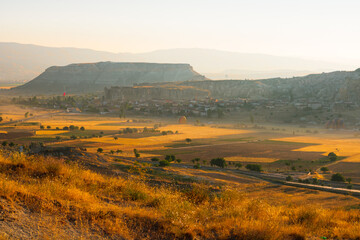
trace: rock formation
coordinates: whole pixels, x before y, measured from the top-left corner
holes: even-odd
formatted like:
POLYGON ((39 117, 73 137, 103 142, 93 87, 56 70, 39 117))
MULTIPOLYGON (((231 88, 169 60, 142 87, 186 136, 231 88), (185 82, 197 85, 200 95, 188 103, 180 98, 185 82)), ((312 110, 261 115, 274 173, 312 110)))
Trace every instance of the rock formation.
POLYGON ((170 82, 180 81, 201 80, 207 79, 205 77, 195 72, 189 64, 168 64, 146 63, 125 63, 103 62, 98 63, 78 64, 72 64, 67 66, 61 67, 54 66, 49 68, 43 73, 31 81, 21 86, 17 87, 12 90, 13 93, 28 94, 34 95, 37 94, 43 95, 54 94, 60 94, 64 92, 68 94, 91 93, 104 90, 104 87, 119 86, 132 86, 139 83, 170 82))

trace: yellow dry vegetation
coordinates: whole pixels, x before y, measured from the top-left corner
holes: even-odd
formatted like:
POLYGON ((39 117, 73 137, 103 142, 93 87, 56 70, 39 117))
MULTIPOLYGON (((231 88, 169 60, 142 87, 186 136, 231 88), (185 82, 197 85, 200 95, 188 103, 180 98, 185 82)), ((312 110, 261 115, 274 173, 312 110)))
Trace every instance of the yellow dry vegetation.
POLYGON ((121 149, 126 150, 135 148, 146 149, 163 149, 165 145, 177 141, 185 140, 187 138, 193 139, 214 138, 221 136, 231 135, 236 134, 244 134, 252 131, 247 130, 243 130, 225 129, 215 128, 204 126, 180 125, 170 125, 168 126, 159 128, 160 131, 167 131, 180 132, 177 134, 172 134, 159 136, 155 136, 143 138, 123 138, 119 137, 116 141, 113 137, 91 138, 85 139, 81 139, 81 141, 94 142, 98 142, 112 144, 116 144, 121 145, 121 149))
POLYGON ((39 130, 41 131, 36 131, 36 135, 53 135, 65 133, 70 131, 60 130, 39 130))
POLYGON ((0 134, 7 134, 7 131, 4 131, 0 130, 0 134))
POLYGON ((322 152, 325 156, 332 152, 339 156, 348 157, 341 161, 354 162, 360 162, 360 139, 356 138, 348 138, 331 135, 324 135, 319 137, 313 136, 304 136, 284 138, 276 139, 272 139, 272 140, 292 142, 305 143, 313 143, 317 145, 309 146, 293 150, 294 151, 317 152, 322 152))
MULTIPOLYGON (((309 195, 290 187, 290 194, 279 194, 277 189, 262 188, 261 184, 250 184, 247 188, 234 186, 219 187, 212 184, 188 183, 186 189, 172 187, 168 184, 160 185, 149 184, 141 175, 130 175, 126 177, 102 175, 52 157, 28 156, 17 153, 10 153, 0 157, 0 207, 5 213, 2 220, 4 228, 15 220, 8 217, 5 203, 9 201, 15 210, 28 209, 23 214, 16 216, 16 228, 25 229, 25 218, 51 215, 56 225, 47 224, 48 228, 59 229, 70 225, 72 230, 50 236, 54 239, 88 239, 86 233, 97 239, 266 239, 270 240, 281 239, 314 239, 320 235, 330 239, 360 239, 359 209, 344 210, 339 208, 327 209, 312 201, 303 201, 309 195), (258 196, 254 195, 254 190, 258 196)), ((33 231, 37 233, 40 239, 47 239, 42 227, 35 227, 33 231)), ((17 232, 9 228, 10 239, 18 239, 17 232)), ((358 202, 358 200, 349 196, 343 196, 344 201, 358 202)), ((321 193, 310 195, 319 200, 321 193)), ((332 200, 337 195, 325 194, 332 200)))
POLYGON ((250 157, 234 156, 232 157, 225 157, 225 160, 230 161, 237 162, 235 161, 244 162, 251 162, 268 163, 274 162, 280 159, 272 158, 264 158, 250 157))

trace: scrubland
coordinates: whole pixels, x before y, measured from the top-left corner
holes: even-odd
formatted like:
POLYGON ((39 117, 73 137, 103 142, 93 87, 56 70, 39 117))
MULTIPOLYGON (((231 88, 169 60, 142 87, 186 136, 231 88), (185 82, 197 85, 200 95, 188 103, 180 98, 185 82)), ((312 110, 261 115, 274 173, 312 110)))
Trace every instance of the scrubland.
POLYGON ((0 160, 0 239, 35 238, 62 239, 66 238, 73 239, 103 238, 114 239, 259 239, 315 239, 325 237, 329 239, 360 239, 360 211, 355 206, 351 208, 337 207, 322 207, 315 203, 291 201, 292 195, 288 195, 288 201, 272 198, 264 194, 251 194, 257 187, 261 188, 261 183, 239 187, 230 184, 224 185, 204 183, 200 181, 167 181, 159 175, 154 182, 150 176, 152 168, 136 164, 127 173, 118 176, 96 173, 74 162, 51 157, 31 156, 9 152, 1 152, 0 160), (26 225, 34 226, 26 229, 26 225))

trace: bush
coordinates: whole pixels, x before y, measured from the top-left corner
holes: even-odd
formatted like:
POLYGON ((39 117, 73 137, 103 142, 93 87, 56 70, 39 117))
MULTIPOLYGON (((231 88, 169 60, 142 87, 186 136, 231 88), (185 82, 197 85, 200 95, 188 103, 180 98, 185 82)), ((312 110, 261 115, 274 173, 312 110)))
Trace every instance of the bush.
POLYGON ((47 126, 47 129, 51 129, 51 126, 47 126))
POLYGON ((286 177, 286 181, 292 181, 293 179, 293 177, 289 175, 289 176, 286 177))
POLYGON ((240 163, 235 163, 235 167, 238 168, 242 168, 243 165, 240 163))
POLYGON ((334 174, 333 174, 331 178, 331 181, 344 182, 345 182, 345 178, 342 174, 338 173, 334 174))
POLYGON ((200 169, 200 164, 198 163, 194 165, 193 168, 196 169, 200 169))
POLYGON ((210 163, 211 166, 215 166, 213 165, 223 168, 227 166, 226 163, 225 159, 223 158, 215 158, 211 160, 210 163))
POLYGON ((330 152, 328 155, 329 159, 332 161, 336 161, 337 160, 337 156, 334 152, 330 152))
POLYGON ((258 164, 247 164, 246 167, 248 170, 260 172, 262 171, 262 166, 258 164))
POLYGON ((83 126, 79 129, 82 131, 85 131, 85 128, 83 126))
POLYGON ((160 159, 156 157, 151 158, 151 161, 156 161, 156 162, 160 161, 160 159))
POLYGON ((165 160, 161 160, 159 163, 160 168, 161 167, 165 167, 170 165, 170 163, 169 162, 165 160))
POLYGON ((166 155, 165 158, 166 161, 170 162, 175 161, 176 158, 175 155, 166 155))
POLYGON ((103 151, 103 149, 102 148, 98 148, 97 151, 98 153, 102 153, 103 151))
POLYGON ((70 138, 74 140, 77 139, 77 136, 73 135, 70 137, 70 138))
POLYGON ((324 172, 328 172, 330 170, 326 167, 322 167, 320 170, 324 172))

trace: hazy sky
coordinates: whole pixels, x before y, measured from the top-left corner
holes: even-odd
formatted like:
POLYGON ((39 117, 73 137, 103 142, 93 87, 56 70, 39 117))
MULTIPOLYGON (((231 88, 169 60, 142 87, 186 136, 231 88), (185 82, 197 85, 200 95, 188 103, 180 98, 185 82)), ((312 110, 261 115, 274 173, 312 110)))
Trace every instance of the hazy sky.
POLYGON ((339 58, 360 59, 360 0, 302 0, 298 1, 284 0, 158 0, 0 0, 0 41, 5 42, 31 43, 40 45, 62 47, 66 46, 87 48, 117 52, 140 52, 171 48, 206 48, 242 52, 292 56, 302 56, 316 59, 339 60, 339 58))

